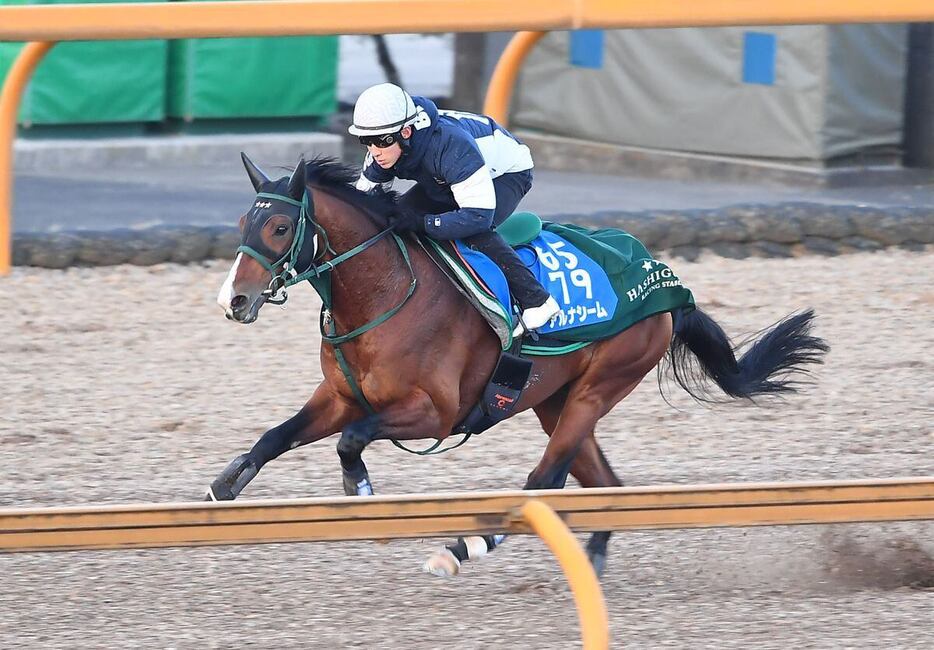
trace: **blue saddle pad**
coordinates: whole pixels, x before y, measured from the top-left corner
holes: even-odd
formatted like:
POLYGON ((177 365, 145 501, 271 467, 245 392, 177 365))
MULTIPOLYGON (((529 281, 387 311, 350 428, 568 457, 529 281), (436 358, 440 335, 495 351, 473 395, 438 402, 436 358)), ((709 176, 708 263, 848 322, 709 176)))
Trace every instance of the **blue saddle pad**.
MULTIPOLYGON (((556 300, 561 307, 561 311, 547 324, 537 331, 546 334, 611 320, 616 309, 618 297, 605 271, 594 261, 579 249, 557 234, 543 230, 534 240, 516 249, 520 258, 526 266, 556 300)), ((457 241, 456 246, 460 254, 495 297, 512 313, 508 287, 501 269, 486 256, 457 241)))
POLYGON ((472 249, 460 240, 455 240, 454 244, 461 257, 479 279, 504 308, 507 314, 512 314, 510 295, 505 277, 500 268, 488 257, 484 254, 472 249))

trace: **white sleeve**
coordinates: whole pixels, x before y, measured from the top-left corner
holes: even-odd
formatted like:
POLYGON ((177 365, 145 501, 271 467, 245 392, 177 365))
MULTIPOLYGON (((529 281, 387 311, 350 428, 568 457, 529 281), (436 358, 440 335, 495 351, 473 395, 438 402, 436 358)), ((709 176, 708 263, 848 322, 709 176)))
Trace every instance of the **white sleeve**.
POLYGON ((355 184, 356 189, 367 192, 373 189, 381 184, 375 183, 366 178, 362 172, 355 184))
POLYGON ((484 165, 465 180, 451 185, 452 192, 459 208, 475 208, 491 210, 496 210, 496 197, 492 178, 488 167, 484 165))

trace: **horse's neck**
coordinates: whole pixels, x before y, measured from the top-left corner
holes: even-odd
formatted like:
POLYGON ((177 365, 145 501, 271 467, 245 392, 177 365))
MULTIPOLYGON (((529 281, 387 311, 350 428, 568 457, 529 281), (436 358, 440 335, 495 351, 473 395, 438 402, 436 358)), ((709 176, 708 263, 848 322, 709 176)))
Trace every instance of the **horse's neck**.
MULTIPOLYGON (((367 249, 340 263, 331 271, 332 315, 340 333, 345 333, 377 318, 390 310, 405 298, 412 276, 393 237, 388 235, 367 249)), ((371 219, 359 209, 320 191, 316 196, 316 212, 319 223, 327 234, 328 244, 335 253, 327 253, 324 259, 329 260, 352 249, 378 234, 380 230, 371 219)))

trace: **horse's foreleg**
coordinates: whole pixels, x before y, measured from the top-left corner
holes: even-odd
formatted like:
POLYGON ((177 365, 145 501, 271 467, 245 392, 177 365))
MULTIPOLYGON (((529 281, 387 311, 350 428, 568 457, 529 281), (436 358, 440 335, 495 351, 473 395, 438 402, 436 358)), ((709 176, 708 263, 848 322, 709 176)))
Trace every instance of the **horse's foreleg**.
POLYGON ((378 436, 379 428, 379 419, 375 416, 371 416, 347 426, 343 431, 337 445, 337 452, 341 463, 344 493, 348 496, 368 496, 374 494, 373 489, 366 466, 362 458, 363 450, 378 436))
MULTIPOLYGON (((575 477, 582 487, 610 487, 621 486, 622 482, 613 471, 595 438, 592 431, 582 444, 571 466, 570 473, 575 477)), ((536 407, 535 411, 544 430, 550 437, 557 426, 559 418, 566 402, 566 393, 562 392, 553 396, 536 407)), ((607 545, 611 535, 611 531, 599 531, 592 534, 586 546, 587 553, 597 575, 601 575, 606 564, 607 545)))
POLYGON ((248 452, 239 456, 230 463, 211 484, 205 500, 219 501, 235 499, 266 463, 293 448, 319 440, 340 430, 356 414, 354 409, 322 383, 307 403, 295 416, 264 433, 248 452))
POLYGON ((211 484, 206 499, 215 501, 234 500, 266 463, 290 449, 299 432, 305 429, 308 423, 310 414, 303 409, 290 419, 264 433, 247 454, 242 454, 232 461, 211 484))
POLYGON ((380 439, 392 439, 396 440, 432 437, 442 430, 441 418, 431 399, 423 393, 394 404, 376 414, 354 421, 343 429, 337 448, 342 470, 344 493, 349 496, 368 496, 374 493, 367 469, 361 454, 372 441, 380 439))

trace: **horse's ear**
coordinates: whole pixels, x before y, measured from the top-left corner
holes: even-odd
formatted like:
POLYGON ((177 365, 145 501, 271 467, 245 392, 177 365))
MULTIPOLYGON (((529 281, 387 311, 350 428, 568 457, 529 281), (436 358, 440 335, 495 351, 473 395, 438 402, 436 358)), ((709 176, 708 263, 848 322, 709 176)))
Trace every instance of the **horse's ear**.
POLYGON ((241 157, 244 165, 255 191, 259 191, 262 185, 270 181, 269 179, 261 169, 253 163, 245 153, 241 152, 241 157))
POLYGON ((290 197, 297 201, 302 201, 305 190, 306 164, 304 158, 302 157, 292 174, 289 180, 288 189, 290 197))

